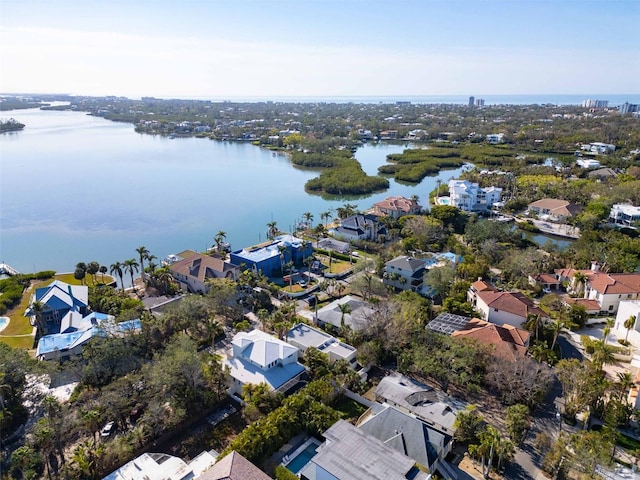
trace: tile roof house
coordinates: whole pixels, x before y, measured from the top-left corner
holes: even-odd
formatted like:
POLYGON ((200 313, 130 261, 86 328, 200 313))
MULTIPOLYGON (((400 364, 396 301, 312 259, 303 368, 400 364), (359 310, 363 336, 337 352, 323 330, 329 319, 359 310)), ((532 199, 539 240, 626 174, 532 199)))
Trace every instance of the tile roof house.
POLYGON ((240 332, 235 335, 232 341, 232 348, 225 363, 233 380, 233 384, 229 390, 231 394, 241 395, 243 385, 265 383, 274 391, 284 391, 296 383, 300 376, 304 372, 304 368, 298 361, 298 348, 297 348, 259 330, 254 330, 248 333, 240 332))
POLYGON ((216 462, 213 466, 197 477, 197 480, 270 480, 272 479, 240 454, 233 450, 232 452, 216 462))
POLYGON ((375 398, 377 402, 392 405, 400 410, 414 415, 422 420, 431 427, 451 437, 456 431, 455 422, 458 413, 466 408, 467 404, 441 391, 398 373, 394 373, 383 378, 375 388, 375 398))
POLYGON ((60 333, 63 322, 69 323, 68 317, 75 316, 80 318, 88 314, 89 310, 88 301, 88 286, 71 285, 61 281, 55 280, 46 287, 36 288, 32 294, 30 299, 29 306, 26 310, 24 315, 30 317, 30 322, 32 326, 37 326, 35 313, 32 306, 36 301, 42 304, 42 311, 40 314, 45 331, 37 333, 41 336, 53 333, 60 333))
POLYGON ((210 289, 206 281, 210 279, 223 278, 235 281, 238 279, 239 268, 237 266, 225 261, 219 257, 202 254, 191 250, 187 250, 177 255, 177 261, 169 264, 169 268, 173 277, 179 284, 183 290, 193 293, 206 293, 210 289))
MULTIPOLYGON (((444 434, 428 426, 425 422, 413 415, 404 412, 390 405, 385 405, 374 403, 371 408, 358 420, 357 428, 362 431, 381 441, 386 445, 416 461, 421 470, 434 474, 446 456, 451 450, 453 436, 444 434)), ((445 474, 445 478, 450 477, 445 474)))
POLYGON ((420 205, 412 199, 408 199, 402 196, 392 196, 394 197, 389 197, 382 201, 378 202, 373 205, 375 215, 386 216, 397 219, 404 215, 419 213, 421 209, 420 205))
POLYGON ((374 312, 372 305, 367 302, 358 299, 350 295, 345 296, 330 303, 317 311, 316 319, 318 324, 323 327, 330 325, 335 328, 340 328, 344 317, 344 324, 356 331, 362 330, 369 324, 368 319, 374 312), (349 304, 350 312, 343 315, 339 305, 349 304))
POLYGON ((486 320, 492 323, 499 324, 508 324, 518 328, 526 321, 529 314, 539 315, 543 318, 549 317, 545 312, 536 306, 530 299, 520 292, 509 292, 483 291, 477 293, 475 306, 483 315, 486 320))
POLYGON ((533 286, 538 286, 546 290, 551 290, 556 291, 561 289, 562 283, 555 274, 537 273, 528 277, 529 283, 533 286))
POLYGON ((530 335, 528 331, 506 324, 502 326, 474 318, 463 328, 452 333, 452 336, 472 339, 483 345, 488 345, 493 347, 493 355, 508 361, 514 361, 525 356, 529 345, 530 335))
POLYGON ((495 291, 495 288, 487 282, 486 282, 479 278, 478 280, 472 283, 467 293, 467 300, 474 305, 476 305, 477 299, 478 292, 495 291))
POLYGON ((339 421, 324 432, 325 443, 318 448, 317 453, 300 471, 300 478, 308 480, 427 480, 431 477, 425 472, 420 471, 414 460, 403 454, 343 420, 339 421))
POLYGON ((422 287, 427 261, 423 259, 403 255, 395 258, 387 262, 384 267, 383 284, 402 290, 406 290, 419 291, 422 287))
POLYGON ((581 210, 580 206, 571 203, 565 200, 546 198, 533 202, 528 205, 528 211, 536 215, 542 219, 546 219, 554 221, 561 221, 569 217, 573 217, 581 210))

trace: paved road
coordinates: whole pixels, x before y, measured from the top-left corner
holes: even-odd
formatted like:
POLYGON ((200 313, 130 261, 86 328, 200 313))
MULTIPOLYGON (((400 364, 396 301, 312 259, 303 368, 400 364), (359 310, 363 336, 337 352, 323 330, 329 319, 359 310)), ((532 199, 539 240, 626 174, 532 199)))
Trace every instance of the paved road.
MULTIPOLYGON (((544 456, 534 446, 536 436, 540 433, 545 433, 555 438, 559 433, 560 429, 569 429, 570 427, 562 424, 556 413, 555 400, 562 395, 562 388, 556 378, 549 393, 542 404, 533 412, 531 427, 527 433, 520 447, 516 452, 514 459, 505 470, 504 478, 511 480, 540 480, 549 478, 540 470, 544 456)), ((582 355, 578 349, 561 334, 557 341, 563 358, 573 358, 582 359, 582 355)))

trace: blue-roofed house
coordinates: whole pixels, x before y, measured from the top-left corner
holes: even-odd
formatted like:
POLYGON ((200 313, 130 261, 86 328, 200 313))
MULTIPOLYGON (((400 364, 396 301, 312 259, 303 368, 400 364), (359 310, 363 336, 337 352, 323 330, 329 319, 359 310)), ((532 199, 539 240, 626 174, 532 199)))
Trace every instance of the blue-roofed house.
POLYGON ((299 349, 259 330, 254 330, 250 332, 240 332, 235 335, 232 341, 232 348, 225 363, 234 382, 228 392, 233 395, 240 395, 244 384, 255 384, 266 383, 271 390, 283 392, 295 384, 305 369, 298 361, 299 349))
POLYGON ((91 313, 85 317, 76 320, 72 319, 60 333, 47 335, 39 339, 35 357, 41 360, 58 360, 81 354, 84 345, 96 336, 124 336, 141 332, 142 327, 139 319, 116 323, 113 316, 100 313, 91 313))
POLYGON ((88 286, 83 286, 71 285, 61 281, 56 280, 46 287, 37 288, 33 293, 29 302, 29 306, 25 312, 25 316, 31 317, 30 321, 33 326, 37 326, 35 310, 32 307, 35 302, 42 304, 42 310, 40 314, 43 331, 37 332, 41 336, 60 332, 61 327, 64 322, 69 322, 68 316, 74 315, 82 317, 87 314, 89 310, 88 303, 88 286))
POLYGON ((230 253, 230 259, 231 263, 238 266, 251 269, 270 277, 281 275, 284 265, 292 261, 295 266, 303 266, 306 259, 313 254, 312 243, 290 235, 282 235, 274 238, 272 242, 253 247, 241 249, 230 253))

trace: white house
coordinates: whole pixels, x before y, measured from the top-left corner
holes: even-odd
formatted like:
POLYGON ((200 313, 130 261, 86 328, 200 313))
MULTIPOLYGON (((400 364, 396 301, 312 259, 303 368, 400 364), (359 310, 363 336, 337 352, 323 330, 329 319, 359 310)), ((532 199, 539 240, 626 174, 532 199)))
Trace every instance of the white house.
POLYGON ((464 211, 478 211, 490 209, 494 204, 500 201, 502 189, 497 187, 480 188, 478 184, 463 180, 451 179, 449 183, 450 204, 464 211))
POLYGON ((613 223, 628 226, 633 226, 633 224, 640 221, 640 207, 627 204, 614 204, 611 209, 609 216, 609 220, 613 223))
POLYGON ((585 288, 584 298, 595 300, 599 303, 601 312, 612 313, 617 313, 621 301, 626 300, 636 300, 640 299, 640 274, 634 273, 612 273, 594 272, 587 276, 585 288))
POLYGON ((232 349, 225 363, 233 380, 233 384, 228 391, 232 394, 240 395, 242 391, 242 386, 246 384, 255 384, 266 383, 271 390, 284 391, 295 383, 305 369, 298 361, 298 348, 258 330, 254 330, 248 333, 240 332, 235 335, 232 341, 232 349))
POLYGON ((619 302, 619 305, 614 326, 614 330, 615 334, 618 339, 626 339, 636 348, 640 347, 640 300, 627 300, 619 302), (634 318, 634 323, 628 331, 624 324, 629 318, 634 318))
POLYGON ((600 162, 598 160, 592 159, 581 158, 577 160, 576 161, 576 165, 580 167, 586 169, 596 168, 600 168, 601 166, 600 162))
POLYGON ((535 305, 530 299, 520 292, 500 292, 487 290, 475 292, 475 306, 478 311, 482 312, 484 320, 500 325, 507 324, 516 327, 521 327, 526 320, 529 314, 534 314, 546 318, 547 314, 535 305))
POLYGON ((423 279, 427 262, 423 259, 419 259, 404 255, 402 255, 391 260, 385 264, 383 278, 383 284, 403 290, 419 291, 423 284, 423 279))
POLYGON ((496 134, 487 134, 485 138, 488 143, 494 144, 503 143, 504 141, 504 133, 500 133, 496 134))
POLYGON ((612 153, 616 150, 616 146, 612 144, 608 144, 600 142, 592 142, 588 144, 582 144, 581 147, 582 150, 597 154, 607 154, 612 153))
POLYGON ((344 360, 354 369, 357 362, 356 363, 357 348, 342 342, 325 332, 305 324, 301 323, 288 330, 287 338, 287 342, 296 347, 304 353, 308 348, 316 348, 321 352, 329 356, 331 361, 344 360))

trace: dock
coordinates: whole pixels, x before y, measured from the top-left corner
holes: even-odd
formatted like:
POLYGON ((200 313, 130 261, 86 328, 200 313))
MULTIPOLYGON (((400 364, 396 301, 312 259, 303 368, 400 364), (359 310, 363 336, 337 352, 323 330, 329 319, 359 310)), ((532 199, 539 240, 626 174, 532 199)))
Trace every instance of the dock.
POLYGON ((0 263, 0 275, 3 275, 14 276, 19 274, 19 272, 12 267, 5 263, 0 263))

